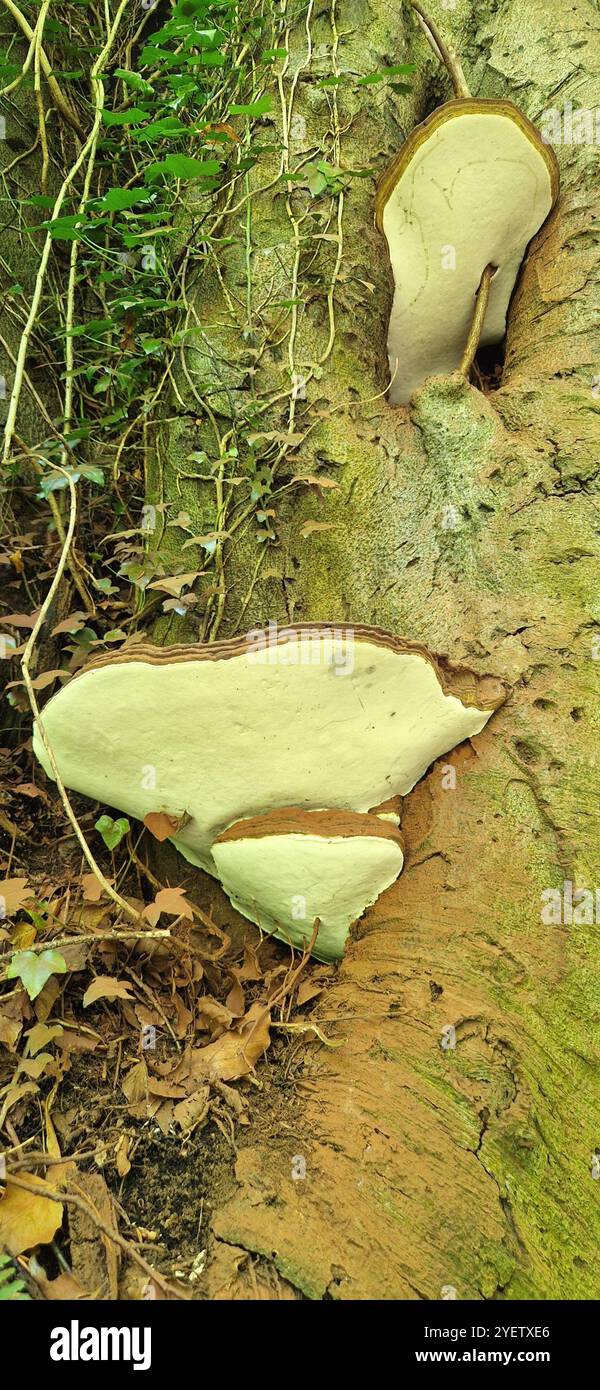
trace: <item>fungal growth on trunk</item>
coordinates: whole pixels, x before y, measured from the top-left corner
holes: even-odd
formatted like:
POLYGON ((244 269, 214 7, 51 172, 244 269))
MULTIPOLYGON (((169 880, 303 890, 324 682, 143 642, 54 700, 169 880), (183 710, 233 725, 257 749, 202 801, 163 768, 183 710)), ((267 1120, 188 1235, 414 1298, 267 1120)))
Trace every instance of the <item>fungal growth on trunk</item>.
MULTIPOLYGON (((410 791, 436 758, 480 731, 505 695, 500 682, 440 663, 426 648, 370 627, 335 627, 306 624, 209 644, 161 648, 137 644, 91 662, 48 702, 40 718, 63 784, 142 821, 151 812, 164 812, 181 824, 172 842, 187 860, 219 878, 237 907, 264 928, 296 944, 310 940, 315 916, 322 922, 314 953, 328 959, 341 955, 349 926, 402 869, 402 844, 387 800, 410 791)), ((33 748, 49 776, 53 776, 47 751, 36 724, 33 748)))
MULTIPOLYGON (((448 66, 456 96, 436 110, 414 130, 380 180, 375 203, 375 222, 386 237, 395 286, 388 336, 390 374, 389 401, 395 405, 406 404, 427 378, 460 370, 467 377, 478 347, 499 343, 505 335, 508 306, 527 247, 548 216, 558 194, 559 178, 556 156, 524 114, 510 102, 471 98, 458 60, 427 17, 424 28, 433 48, 448 66)), ((426 13, 412 1, 423 20, 426 13)))
POLYGON ((214 841, 212 852, 220 880, 235 907, 267 932, 273 932, 297 947, 304 946, 316 917, 321 921, 313 954, 323 961, 341 957, 350 927, 398 876, 404 863, 403 840, 397 827, 376 815, 336 811, 305 811, 289 808, 236 822, 214 841))

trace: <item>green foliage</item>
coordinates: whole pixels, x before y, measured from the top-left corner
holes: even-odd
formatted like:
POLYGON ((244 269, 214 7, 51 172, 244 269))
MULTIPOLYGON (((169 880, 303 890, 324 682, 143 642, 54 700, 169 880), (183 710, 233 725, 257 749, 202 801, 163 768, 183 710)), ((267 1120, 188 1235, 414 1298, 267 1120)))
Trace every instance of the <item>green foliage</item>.
POLYGON ((11 1259, 7 1254, 0 1250, 0 1301, 26 1301, 31 1300, 24 1281, 15 1272, 15 1268, 11 1259))
POLYGON ((68 967, 63 957, 57 950, 48 949, 38 953, 30 950, 18 952, 12 956, 6 971, 7 979, 16 978, 20 979, 25 988, 30 999, 34 1000, 41 992, 47 981, 52 975, 66 973, 68 967))
POLYGON ((118 847, 125 835, 127 835, 130 829, 130 822, 125 818, 120 818, 114 820, 106 814, 103 814, 95 824, 95 828, 101 836, 107 848, 111 851, 118 847))

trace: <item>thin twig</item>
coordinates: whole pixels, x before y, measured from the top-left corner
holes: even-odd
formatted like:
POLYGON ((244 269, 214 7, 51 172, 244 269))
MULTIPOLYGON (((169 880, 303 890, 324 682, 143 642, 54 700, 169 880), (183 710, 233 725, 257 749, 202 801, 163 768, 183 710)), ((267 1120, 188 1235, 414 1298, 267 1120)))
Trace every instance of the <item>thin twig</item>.
POLYGON ((425 27, 426 36, 436 56, 441 57, 450 77, 456 98, 471 98, 471 93, 466 81, 459 57, 450 43, 444 40, 437 26, 420 3, 420 0, 409 0, 413 8, 419 16, 425 27))
POLYGON ((130 919, 140 923, 140 915, 110 884, 97 863, 81 829, 60 775, 54 754, 44 725, 31 679, 29 668, 38 634, 45 620, 52 601, 62 579, 75 528, 77 511, 75 486, 71 475, 62 468, 57 468, 67 479, 70 491, 70 518, 65 540, 55 575, 38 615, 22 657, 21 668, 31 707, 67 816, 74 830, 88 864, 104 891, 130 919))
POLYGON ((483 272, 476 296, 475 307, 466 345, 460 363, 459 370, 464 377, 468 378, 478 347, 488 304, 491 281, 497 268, 493 264, 488 264, 483 272))

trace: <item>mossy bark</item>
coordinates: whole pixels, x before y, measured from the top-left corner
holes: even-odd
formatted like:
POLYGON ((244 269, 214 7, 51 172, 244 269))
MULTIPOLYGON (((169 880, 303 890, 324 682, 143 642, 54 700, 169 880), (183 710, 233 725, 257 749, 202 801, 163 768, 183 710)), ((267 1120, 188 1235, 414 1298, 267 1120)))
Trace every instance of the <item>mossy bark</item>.
MULTIPOLYGON (((347 1040, 338 1050, 308 1049, 295 1134, 273 1129, 273 1143, 250 1138, 238 1157, 236 1195, 213 1216, 215 1241, 265 1255, 308 1298, 438 1298, 451 1285, 459 1298, 598 1298, 600 1205, 591 1159, 600 1143, 598 924, 544 925, 541 893, 568 880, 593 891, 600 882, 598 843, 598 554, 598 243, 591 236, 597 196, 597 146, 559 145, 562 185, 559 205, 529 253, 511 309, 501 389, 485 394, 456 377, 430 380, 405 411, 387 406, 385 337, 392 289, 383 244, 373 225, 373 180, 354 176, 340 203, 272 186, 252 201, 249 240, 245 205, 225 221, 218 266, 202 275, 178 389, 181 401, 150 465, 148 500, 168 503, 167 519, 187 510, 193 535, 225 530, 222 572, 205 580, 203 621, 162 619, 157 630, 163 641, 227 634, 269 621, 337 620, 377 623, 511 684, 513 694, 479 739, 433 767, 403 806, 408 860, 400 880, 363 919, 321 1010, 326 1030, 347 1040), (303 436, 283 450, 272 508, 277 544, 260 543, 244 483, 233 486, 228 515, 215 513, 215 486, 182 475, 204 471, 188 457, 230 431, 249 406, 289 390, 291 372, 306 378, 306 398, 277 400, 254 430, 303 436), (290 483, 295 476, 322 472, 339 488, 290 483), (289 312, 274 305, 299 297, 290 351, 289 312), (292 1157, 304 1153, 307 1177, 294 1180, 292 1157), (440 1047, 446 1025, 456 1028, 456 1047, 440 1047), (212 379, 211 422, 201 402, 212 379), (327 300, 330 289, 336 324, 332 341, 327 300), (330 527, 301 534, 308 520, 330 527)), ((451 91, 410 11, 381 0, 341 0, 333 7, 316 4, 290 34, 291 62, 282 86, 289 101, 294 77, 295 160, 317 150, 344 169, 381 171, 415 123, 451 91), (393 97, 387 87, 317 86, 331 72, 334 53, 339 71, 363 74, 409 60, 418 64, 410 97, 393 97)), ((574 0, 567 13, 557 0, 444 7, 431 0, 431 14, 458 47, 473 95, 513 99, 535 123, 549 106, 600 106, 600 35, 597 9, 587 0, 574 0)), ((161 548, 172 572, 202 567, 201 550, 181 553, 182 533, 167 527, 161 548)))

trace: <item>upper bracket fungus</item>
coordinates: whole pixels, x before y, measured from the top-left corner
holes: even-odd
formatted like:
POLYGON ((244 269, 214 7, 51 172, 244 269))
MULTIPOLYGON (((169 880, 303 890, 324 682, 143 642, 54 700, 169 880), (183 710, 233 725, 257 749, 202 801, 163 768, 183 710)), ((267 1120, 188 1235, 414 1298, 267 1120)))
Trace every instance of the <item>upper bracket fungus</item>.
POLYGON ((387 240, 395 287, 388 337, 391 380, 388 394, 391 404, 405 404, 428 377, 461 370, 467 377, 478 347, 500 342, 505 335, 508 306, 527 247, 546 219, 558 195, 559 175, 555 154, 525 115, 511 102, 471 98, 457 59, 420 6, 414 5, 426 23, 428 36, 448 67, 456 95, 417 126, 381 178, 376 192, 375 221, 387 240))
MULTIPOLYGON (((316 954, 341 953, 349 923, 400 872, 402 857, 394 824, 368 811, 410 790, 436 758, 481 730, 506 693, 500 682, 441 664, 426 648, 373 628, 303 624, 294 629, 273 629, 210 644, 160 648, 138 644, 90 662, 45 705, 41 718, 63 784, 142 820, 151 812, 164 812, 181 824, 172 841, 188 861, 219 877, 246 915, 293 941, 310 939, 313 918, 296 921, 288 898, 298 895, 307 899, 309 912, 323 920, 323 942, 317 941, 316 954), (336 908, 329 898, 332 879, 343 872, 350 878, 336 908), (298 812, 322 813, 298 830, 298 812), (368 824, 373 845, 355 845, 368 824), (259 817, 261 834, 248 833, 248 820, 259 817), (338 812, 360 813, 352 829, 338 812), (241 820, 246 822, 246 834, 226 833, 241 820), (281 863, 281 883, 278 889, 275 863, 281 863)), ((53 775, 38 726, 34 728, 34 750, 49 776, 53 775)))

